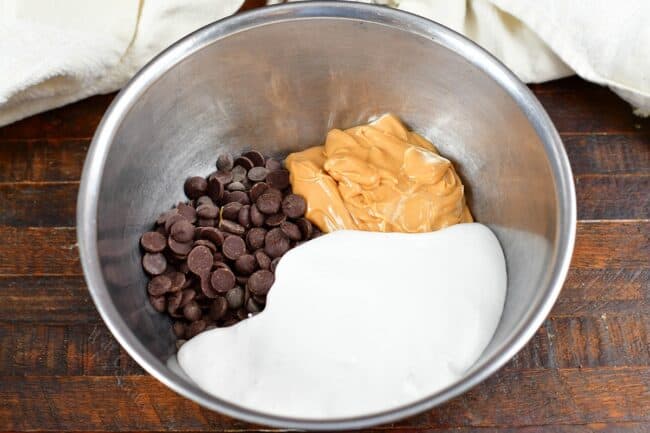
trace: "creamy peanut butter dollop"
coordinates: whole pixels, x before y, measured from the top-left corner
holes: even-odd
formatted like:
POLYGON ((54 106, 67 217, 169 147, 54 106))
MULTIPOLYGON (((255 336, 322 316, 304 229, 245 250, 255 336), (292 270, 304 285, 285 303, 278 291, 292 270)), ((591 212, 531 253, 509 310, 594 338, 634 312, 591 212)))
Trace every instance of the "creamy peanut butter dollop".
POLYGON ((286 166, 290 173, 293 192, 306 198, 307 206, 306 217, 325 232, 346 229, 386 232, 429 232, 463 222, 473 222, 472 216, 466 204, 463 185, 451 162, 440 155, 432 144, 420 135, 408 130, 396 116, 388 113, 372 123, 344 130, 334 129, 328 133, 325 144, 290 154, 286 160, 286 166))

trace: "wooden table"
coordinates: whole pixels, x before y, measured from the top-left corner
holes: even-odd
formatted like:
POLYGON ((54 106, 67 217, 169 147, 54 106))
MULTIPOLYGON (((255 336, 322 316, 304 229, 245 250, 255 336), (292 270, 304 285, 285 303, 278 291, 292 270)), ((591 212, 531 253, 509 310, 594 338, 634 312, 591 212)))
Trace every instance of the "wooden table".
MULTIPOLYGON (((633 117, 630 107, 604 88, 572 78, 548 84, 531 86, 554 120, 568 151, 576 181, 579 219, 576 248, 568 280, 551 315, 525 348, 499 372, 463 396, 430 411, 376 430, 447 432, 614 432, 650 432, 650 120, 633 117)), ((202 431, 213 430, 248 431, 260 428, 209 411, 173 393, 143 371, 120 347, 102 322, 89 297, 81 274, 75 236, 75 204, 82 164, 95 128, 113 95, 95 97, 21 121, 0 130, 0 348, 0 430, 31 431, 202 431)))

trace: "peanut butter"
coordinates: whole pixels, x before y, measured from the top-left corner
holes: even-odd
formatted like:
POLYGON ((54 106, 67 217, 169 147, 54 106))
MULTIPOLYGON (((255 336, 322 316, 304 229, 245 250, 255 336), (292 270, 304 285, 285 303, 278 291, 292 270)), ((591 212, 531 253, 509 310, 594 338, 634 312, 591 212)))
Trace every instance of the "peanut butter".
POLYGON ((472 222, 472 216, 465 202, 464 187, 451 162, 439 155, 435 147, 423 137, 407 129, 395 115, 388 114, 374 122, 345 130, 333 129, 328 133, 325 144, 290 154, 285 161, 290 174, 293 192, 302 195, 307 201, 307 218, 325 232, 346 229, 386 232, 430 232, 459 223, 472 222))

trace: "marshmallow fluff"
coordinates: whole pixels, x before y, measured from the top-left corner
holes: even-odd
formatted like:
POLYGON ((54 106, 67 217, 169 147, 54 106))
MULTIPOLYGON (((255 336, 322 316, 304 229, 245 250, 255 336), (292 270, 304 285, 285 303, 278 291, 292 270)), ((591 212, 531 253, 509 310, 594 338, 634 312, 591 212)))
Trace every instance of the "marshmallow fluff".
POLYGON ((353 231, 336 231, 308 242, 288 252, 276 268, 276 280, 268 296, 266 309, 258 315, 228 328, 218 328, 196 336, 181 347, 177 357, 182 370, 204 390, 220 398, 247 408, 273 415, 311 419, 366 415, 413 402, 453 384, 475 363, 493 336, 503 310, 507 281, 504 255, 497 239, 487 227, 477 223, 457 224, 436 232, 412 234, 353 231))

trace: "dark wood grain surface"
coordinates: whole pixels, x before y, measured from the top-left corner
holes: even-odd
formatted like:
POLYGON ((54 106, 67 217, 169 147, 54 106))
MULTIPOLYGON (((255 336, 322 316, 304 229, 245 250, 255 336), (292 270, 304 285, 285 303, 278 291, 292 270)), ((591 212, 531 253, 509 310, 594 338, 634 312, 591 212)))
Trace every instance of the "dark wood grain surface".
MULTIPOLYGON (((575 174, 579 218, 576 248, 566 285, 551 314, 526 347, 499 372, 464 395, 430 411, 376 430, 398 431, 527 433, 650 432, 650 120, 633 117, 630 107, 606 89, 572 78, 532 87, 561 133, 575 174)), ((95 97, 0 128, 0 431, 253 431, 261 428, 213 413, 173 393, 144 372, 115 341, 99 317, 89 297, 81 274, 75 236, 75 203, 82 164, 94 130, 113 95, 95 97)))

